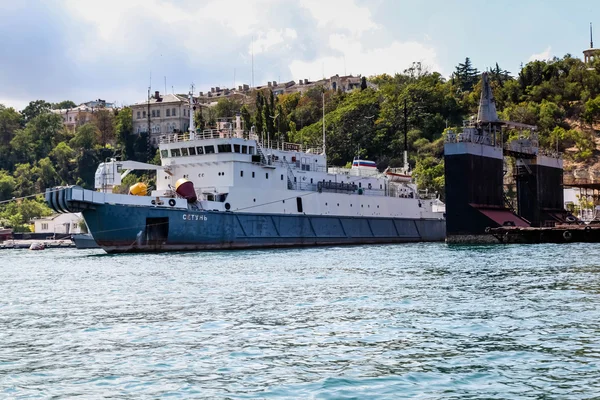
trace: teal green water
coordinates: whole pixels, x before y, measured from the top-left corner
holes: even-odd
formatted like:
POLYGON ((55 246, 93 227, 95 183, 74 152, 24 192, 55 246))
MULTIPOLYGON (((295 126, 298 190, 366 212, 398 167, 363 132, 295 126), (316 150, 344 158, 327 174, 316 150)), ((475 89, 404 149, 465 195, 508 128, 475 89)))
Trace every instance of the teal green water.
POLYGON ((0 252, 0 398, 100 398, 316 398, 320 399, 451 398, 588 398, 600 396, 600 244, 526 245, 483 247, 449 247, 443 244, 400 245, 233 252, 184 253, 149 255, 104 255, 101 251, 53 250, 40 251, 8 250, 0 252))

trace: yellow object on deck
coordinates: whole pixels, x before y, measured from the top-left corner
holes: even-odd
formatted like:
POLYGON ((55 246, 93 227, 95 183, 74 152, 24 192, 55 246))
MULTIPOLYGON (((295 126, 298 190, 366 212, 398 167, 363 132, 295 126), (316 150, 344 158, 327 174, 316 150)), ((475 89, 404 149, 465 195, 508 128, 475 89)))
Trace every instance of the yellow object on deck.
POLYGON ((146 184, 142 182, 138 182, 130 187, 129 192, 130 195, 141 196, 146 196, 147 194, 147 186, 146 184))

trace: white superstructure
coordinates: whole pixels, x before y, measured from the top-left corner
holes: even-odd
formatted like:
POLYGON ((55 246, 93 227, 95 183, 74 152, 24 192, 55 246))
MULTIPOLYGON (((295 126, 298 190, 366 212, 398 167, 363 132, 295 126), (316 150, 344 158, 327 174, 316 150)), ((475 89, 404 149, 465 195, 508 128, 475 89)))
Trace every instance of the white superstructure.
MULTIPOLYGON (((156 187, 150 195, 156 200, 151 204, 163 203, 165 198, 176 198, 177 204, 185 204, 176 193, 176 182, 183 177, 193 183, 198 200, 195 204, 199 209, 245 213, 326 215, 362 217, 388 217, 418 219, 426 218, 443 219, 444 215, 435 196, 420 196, 416 185, 410 178, 406 161, 404 169, 394 172, 387 170, 380 174, 374 161, 355 159, 351 168, 327 167, 327 159, 320 148, 305 148, 299 144, 274 142, 252 130, 245 131, 239 114, 234 121, 220 121, 218 129, 199 131, 194 130, 193 118, 190 112, 190 131, 186 133, 177 133, 161 135, 159 143, 161 166, 125 161, 111 161, 100 165, 96 173, 96 188, 104 192, 110 192, 131 169, 156 169, 156 187)), ((144 204, 149 201, 143 199, 132 199, 131 204, 144 204)), ((189 108, 194 107, 191 94, 189 108)))

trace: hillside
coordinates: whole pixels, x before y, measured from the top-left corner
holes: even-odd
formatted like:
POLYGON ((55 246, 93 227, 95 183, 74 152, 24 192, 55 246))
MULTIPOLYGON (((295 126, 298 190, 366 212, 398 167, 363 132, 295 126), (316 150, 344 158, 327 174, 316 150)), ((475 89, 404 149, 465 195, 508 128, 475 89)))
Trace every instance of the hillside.
MULTIPOLYGON (((327 155, 331 165, 344 166, 357 155, 376 161, 380 169, 401 166, 404 147, 404 128, 408 129, 409 160, 420 187, 443 194, 443 133, 450 128, 460 131, 463 120, 476 113, 480 92, 480 73, 467 57, 448 79, 416 62, 401 74, 369 77, 376 89, 369 87, 363 82, 362 88, 349 93, 325 91, 325 123, 327 134, 327 155), (407 118, 403 115, 406 104, 407 118)), ((154 149, 147 149, 145 134, 133 134, 131 110, 126 107, 115 112, 106 110, 96 112, 94 119, 71 132, 63 126, 61 117, 49 111, 73 102, 67 101, 55 105, 37 99, 20 112, 0 105, 0 200, 33 195, 55 185, 77 184, 90 189, 93 185, 93 177, 97 164, 108 157, 117 156, 128 159, 157 162, 154 149)), ((559 150, 565 154, 565 170, 600 169, 600 139, 597 134, 600 124, 600 61, 591 68, 578 59, 568 55, 562 58, 528 63, 516 75, 497 66, 489 71, 501 119, 537 125, 541 146, 559 150)), ((221 99, 217 105, 196 114, 198 128, 212 127, 217 119, 231 117, 240 111, 245 124, 275 140, 302 143, 310 147, 322 146, 322 89, 317 87, 302 93, 285 94, 277 97, 267 89, 256 92, 242 103, 234 100, 221 99)), ((49 212, 42 207, 36 208, 32 202, 0 207, 0 224, 24 230, 29 218, 49 212), (20 210, 29 204, 31 211, 20 210)), ((516 133, 506 132, 505 141, 511 140, 516 133)))

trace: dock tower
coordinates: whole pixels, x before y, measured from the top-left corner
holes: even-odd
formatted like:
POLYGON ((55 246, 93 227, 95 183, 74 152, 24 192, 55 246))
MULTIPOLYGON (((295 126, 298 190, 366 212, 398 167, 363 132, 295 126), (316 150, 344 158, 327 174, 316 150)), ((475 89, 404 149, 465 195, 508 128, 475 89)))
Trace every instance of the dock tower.
POLYGON ((564 209, 563 168, 563 161, 559 154, 541 150, 538 144, 537 134, 532 131, 529 137, 515 140, 508 144, 505 149, 505 155, 515 158, 514 174, 517 192, 517 203, 518 215, 529 222, 531 226, 540 227, 547 227, 566 222, 567 213, 564 209))
POLYGON ((505 204, 503 185, 504 170, 503 165, 502 127, 506 123, 498 119, 494 98, 486 72, 482 76, 482 91, 477 118, 465 122, 461 133, 448 133, 444 147, 446 208, 446 239, 448 243, 493 243, 498 242, 491 236, 486 234, 486 228, 506 225, 515 226, 529 226, 527 222, 513 213, 505 204))

